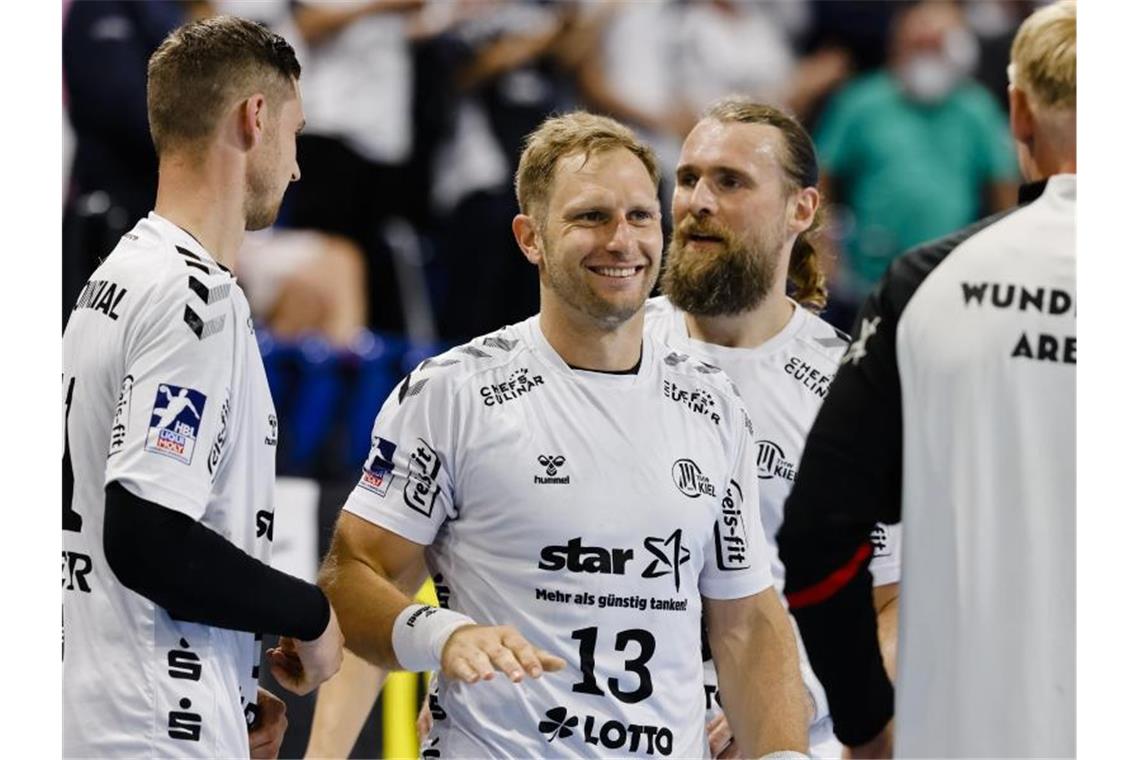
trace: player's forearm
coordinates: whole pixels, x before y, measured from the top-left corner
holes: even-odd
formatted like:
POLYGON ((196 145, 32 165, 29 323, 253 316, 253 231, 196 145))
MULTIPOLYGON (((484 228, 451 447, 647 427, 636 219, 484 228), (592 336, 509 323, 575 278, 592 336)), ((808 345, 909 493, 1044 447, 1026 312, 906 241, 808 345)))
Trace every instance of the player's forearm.
POLYGON ((351 553, 338 538, 334 538, 333 546, 322 568, 318 582, 336 610, 347 648, 374 666, 388 670, 401 670, 392 646, 392 627, 399 613, 414 602, 376 568, 351 553))
POLYGON ((897 657, 899 592, 897 583, 893 583, 875 587, 873 591, 874 604, 877 611, 876 616, 878 639, 884 667, 891 681, 895 683, 897 671, 897 657))
POLYGON ((304 755, 309 758, 345 758, 349 755, 372 708, 376 701, 386 676, 386 672, 350 652, 346 652, 341 668, 333 678, 321 685, 318 693, 308 745, 304 755))
POLYGON ((287 635, 306 641, 318 638, 329 623, 329 605, 323 593, 314 585, 277 570, 253 558, 215 532, 183 514, 135 496, 115 481, 107 486, 104 525, 104 552, 111 570, 123 585, 166 609, 176 619, 236 630, 287 635))
MULTIPOLYGON (((772 588, 752 598, 735 602, 751 606, 745 616, 725 616, 709 609, 709 639, 717 669, 723 706, 734 735, 745 757, 758 757, 771 752, 783 750, 807 751, 810 716, 809 700, 802 681, 796 644, 790 620, 772 588)), ((726 603, 713 601, 712 608, 726 603)))

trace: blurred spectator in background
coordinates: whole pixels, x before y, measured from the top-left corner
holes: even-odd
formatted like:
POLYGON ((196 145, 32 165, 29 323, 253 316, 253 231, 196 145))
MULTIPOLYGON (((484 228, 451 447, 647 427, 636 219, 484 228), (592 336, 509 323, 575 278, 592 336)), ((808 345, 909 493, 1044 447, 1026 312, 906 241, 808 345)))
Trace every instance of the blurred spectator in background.
POLYGON ((290 227, 323 231, 349 238, 366 253, 371 306, 370 323, 373 328, 403 330, 405 319, 391 245, 384 238, 385 225, 394 219, 421 219, 422 184, 410 169, 415 131, 413 120, 414 67, 409 34, 410 17, 423 6, 423 0, 348 0, 336 3, 298 2, 292 5, 293 19, 307 51, 302 61, 308 85, 305 96, 307 125, 297 144, 303 178, 290 189, 283 223, 290 227))
MULTIPOLYGON (((75 133, 75 150, 64 214, 63 306, 65 323, 80 288, 102 257, 108 254, 128 227, 152 208, 157 185, 157 161, 146 117, 146 67, 148 58, 170 31, 187 21, 227 12, 261 22, 294 40, 288 1, 223 0, 188 2, 157 0, 150 2, 74 2, 68 7, 64 27, 64 67, 70 121, 75 133)), ((364 327, 367 299, 360 251, 348 240, 311 232, 264 231, 249 236, 238 255, 237 270, 255 316, 286 338, 306 333, 320 334, 339 346, 348 345, 364 327)))
POLYGON ((824 174, 823 191, 851 209, 850 219, 838 224, 844 256, 833 286, 833 300, 840 302, 827 313, 836 326, 849 330, 856 306, 902 250, 957 229, 987 212, 1011 206, 1016 200, 1017 166, 1003 112, 993 96, 970 77, 978 58, 978 45, 956 4, 929 0, 902 9, 893 21, 888 67, 857 78, 841 89, 821 114, 815 137, 824 174))
POLYGON ((110 253, 123 233, 151 210, 157 187, 158 163, 149 132, 146 107, 146 75, 148 58, 170 31, 192 18, 190 3, 162 0, 145 3, 109 0, 105 2, 73 2, 67 10, 63 32, 63 68, 69 120, 74 133, 74 154, 65 202, 63 225, 63 320, 65 324, 79 292, 100 259, 110 253))

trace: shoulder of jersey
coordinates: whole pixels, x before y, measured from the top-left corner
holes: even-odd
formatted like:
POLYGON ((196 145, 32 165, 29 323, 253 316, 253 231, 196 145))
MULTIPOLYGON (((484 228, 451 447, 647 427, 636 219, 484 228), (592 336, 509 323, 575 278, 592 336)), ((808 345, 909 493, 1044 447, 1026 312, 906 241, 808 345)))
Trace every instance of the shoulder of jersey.
POLYGON ((668 345, 661 338, 654 335, 646 335, 645 340, 656 341, 659 360, 663 373, 677 380, 683 380, 687 382, 698 382, 728 397, 738 399, 742 398, 735 384, 721 368, 668 345))
POLYGON ((528 350, 518 325, 510 325, 424 360, 411 372, 407 375, 399 387, 398 400, 402 403, 405 398, 419 394, 431 380, 435 385, 445 385, 454 390, 473 378, 506 366, 528 350))
POLYGON ((809 350, 818 356, 823 357, 833 365, 833 369, 838 367, 840 361, 852 340, 850 335, 832 325, 808 310, 804 324, 796 336, 794 345, 809 350))
POLYGON ((92 277, 118 280, 124 287, 134 288, 140 299, 148 299, 160 310, 182 306, 181 316, 190 330, 201 339, 220 331, 225 318, 221 305, 230 299, 236 280, 231 272, 208 258, 166 239, 154 229, 145 225, 138 225, 125 235, 92 277))
POLYGON ((667 324, 673 317, 676 308, 669 302, 666 296, 657 296, 647 300, 645 305, 644 316, 646 329, 655 328, 667 324))

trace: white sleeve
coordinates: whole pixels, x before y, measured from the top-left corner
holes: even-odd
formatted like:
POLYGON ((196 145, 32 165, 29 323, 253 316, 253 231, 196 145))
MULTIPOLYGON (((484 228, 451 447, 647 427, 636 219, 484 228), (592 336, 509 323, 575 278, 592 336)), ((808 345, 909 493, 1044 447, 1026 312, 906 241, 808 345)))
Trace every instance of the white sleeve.
POLYGON ((770 550, 763 538, 759 508, 759 481, 756 475, 756 462, 759 454, 757 445, 750 434, 751 424, 745 411, 738 407, 733 419, 738 423, 730 472, 718 492, 719 504, 716 521, 708 544, 705 548, 705 562, 698 582, 702 596, 717 599, 732 599, 753 595, 773 585, 770 550))
POLYGON ((871 534, 873 553, 869 568, 872 575, 873 586, 881 586, 899 582, 901 574, 901 524, 888 525, 884 523, 877 523, 871 534))
POLYGON ((455 517, 452 473, 454 462, 451 434, 452 404, 456 394, 445 372, 419 369, 412 373, 391 393, 377 416, 373 429, 372 446, 364 463, 361 477, 345 504, 345 510, 419 544, 430 545, 440 527, 448 517, 455 517))
POLYGON ((235 324, 231 301, 225 298, 209 317, 212 324, 221 326, 217 331, 196 333, 184 318, 188 297, 165 298, 139 314, 140 322, 132 332, 125 353, 126 370, 122 383, 105 474, 105 483, 116 481, 133 494, 199 520, 206 510, 215 468, 209 460, 210 446, 223 423, 233 374, 235 333, 246 326, 235 324))

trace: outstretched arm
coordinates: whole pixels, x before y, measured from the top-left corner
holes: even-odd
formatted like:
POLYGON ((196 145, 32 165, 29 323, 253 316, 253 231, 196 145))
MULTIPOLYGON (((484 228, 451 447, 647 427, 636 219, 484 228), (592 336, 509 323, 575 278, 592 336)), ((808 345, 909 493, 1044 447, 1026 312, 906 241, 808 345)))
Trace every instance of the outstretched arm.
POLYGON ((387 674, 385 670, 362 659, 350 651, 346 651, 340 671, 319 688, 308 744, 305 753, 305 758, 347 758, 358 738, 361 730, 377 699, 387 674))

